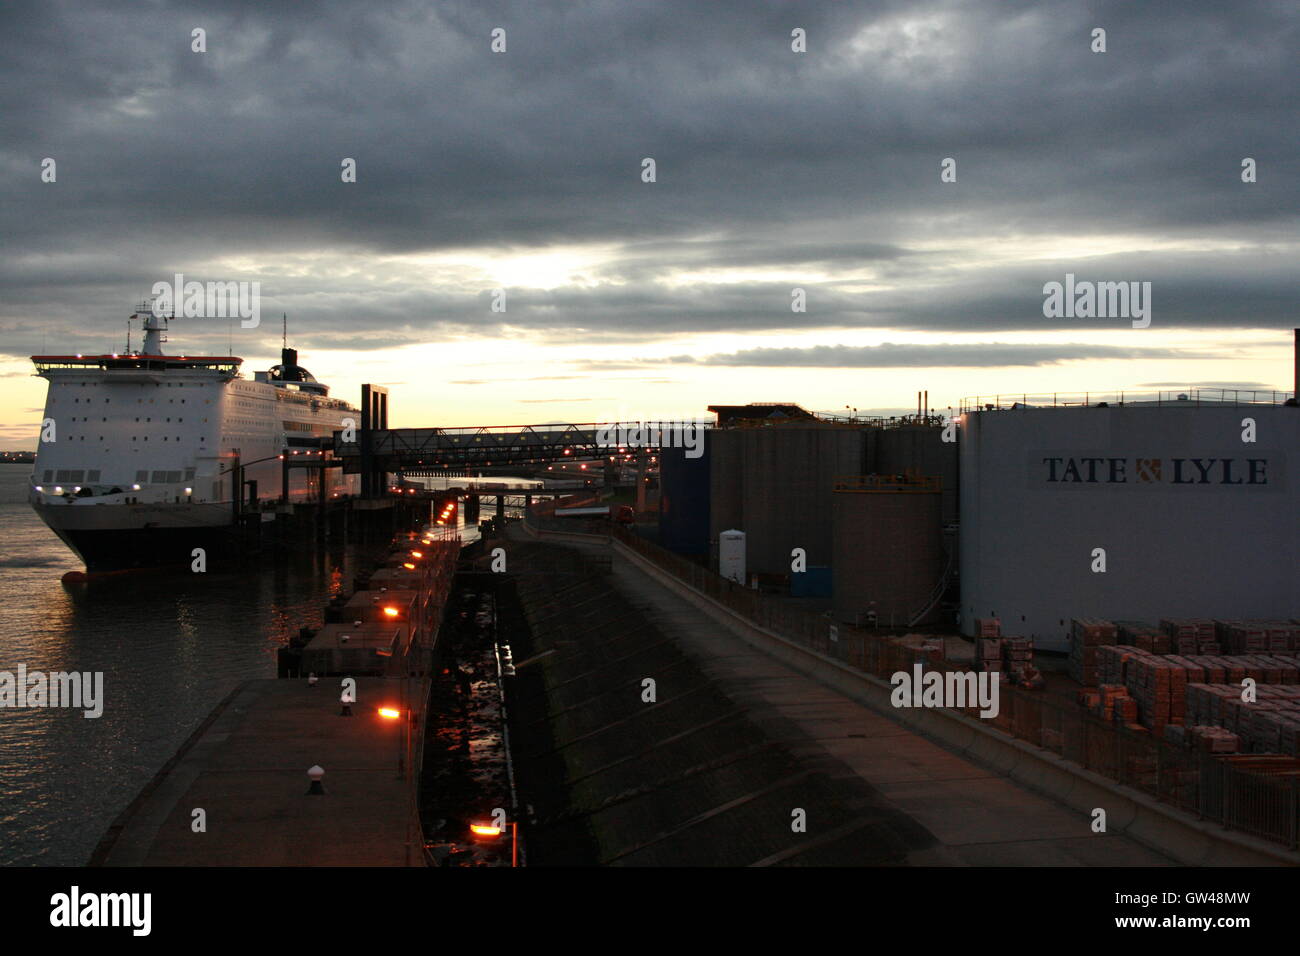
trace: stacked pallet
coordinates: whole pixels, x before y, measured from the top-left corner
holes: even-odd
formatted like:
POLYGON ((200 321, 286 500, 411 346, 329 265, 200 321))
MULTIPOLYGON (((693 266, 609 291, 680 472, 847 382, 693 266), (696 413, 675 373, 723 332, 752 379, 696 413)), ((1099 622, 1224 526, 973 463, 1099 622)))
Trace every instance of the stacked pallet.
POLYGON ((902 671, 910 672, 916 663, 921 663, 923 667, 942 664, 944 660, 944 639, 922 634, 906 634, 906 635, 886 637, 883 642, 884 661, 886 669, 893 672, 902 671))
POLYGON ((1112 622, 1096 619, 1072 619, 1071 624, 1071 646, 1068 668, 1070 675, 1082 684, 1090 686, 1098 683, 1097 652, 1098 647, 1114 645, 1116 641, 1116 627, 1112 622))
POLYGON ((1140 656, 1154 656, 1137 648, 1123 645, 1105 645, 1096 648, 1096 666, 1097 680, 1101 682, 1128 685, 1129 679, 1128 662, 1140 656))
POLYGON ((1222 651, 1217 639, 1215 622, 1209 619, 1195 618, 1187 619, 1161 619, 1160 628, 1171 639, 1171 650, 1179 654, 1217 654, 1222 651))
POLYGON ((1001 636, 1000 625, 1000 619, 994 618, 976 618, 974 622, 975 626, 975 636, 978 638, 997 638, 1001 636))
POLYGON ((1122 685, 1103 684, 1098 687, 1098 706, 1095 712, 1105 720, 1129 724, 1137 722, 1138 712, 1137 702, 1122 685))
POLYGON ((1242 680, 1253 679, 1261 690, 1261 702, 1265 696, 1262 687, 1285 688, 1280 694, 1270 689, 1268 699, 1300 697, 1300 658, 1278 655, 1208 656, 1156 655, 1135 647, 1115 645, 1097 647, 1097 678, 1099 683, 1122 686, 1138 702, 1140 722, 1161 735, 1169 724, 1198 723, 1223 725, 1233 732, 1245 735, 1249 729, 1237 726, 1236 715, 1229 702, 1233 699, 1240 701, 1242 680), (1211 698, 1200 692, 1198 708, 1188 712, 1187 688, 1192 685, 1219 686, 1222 690, 1211 698))
POLYGON ((1141 621, 1116 621, 1117 633, 1116 643, 1133 646, 1157 654, 1165 654, 1170 652, 1170 638, 1166 633, 1156 626, 1141 621))
POLYGON ((1207 753, 1235 753, 1241 750, 1241 739, 1236 735, 1221 727, 1209 725, 1198 725, 1187 728, 1187 744, 1189 749, 1207 753))
POLYGON ((977 671, 998 672, 1002 667, 1002 639, 995 637, 976 637, 976 643, 974 664, 977 671))
POLYGON ((1255 688, 1257 699, 1250 704, 1242 700, 1242 688, 1233 685, 1193 684, 1188 686, 1187 707, 1187 721, 1197 723, 1216 724, 1240 737, 1246 750, 1257 753, 1281 753, 1300 756, 1300 686, 1260 684, 1255 688))
POLYGON ((1300 625, 1289 621, 1261 620, 1216 622, 1220 642, 1228 652, 1236 654, 1277 653, 1287 653, 1300 650, 1300 625))

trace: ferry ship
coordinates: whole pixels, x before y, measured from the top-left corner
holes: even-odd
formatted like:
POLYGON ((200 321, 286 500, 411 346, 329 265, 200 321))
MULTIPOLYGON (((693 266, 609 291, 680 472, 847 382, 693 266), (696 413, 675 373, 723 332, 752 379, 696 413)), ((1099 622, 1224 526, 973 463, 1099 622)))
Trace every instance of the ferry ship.
MULTIPOLYGON (((296 349, 282 347, 281 363, 247 381, 240 372, 243 358, 163 354, 168 321, 146 304, 132 318, 141 317, 144 339, 141 351, 101 355, 33 355, 36 374, 49 381, 41 440, 34 464, 29 500, 41 519, 95 572, 174 565, 192 560, 193 548, 221 547, 231 541, 237 511, 262 511, 262 505, 284 500, 284 456, 325 454, 320 447, 331 434, 361 420, 358 408, 329 396, 329 389, 298 364, 296 349)), ((289 503, 357 493, 358 476, 344 476, 339 468, 287 468, 289 503)))

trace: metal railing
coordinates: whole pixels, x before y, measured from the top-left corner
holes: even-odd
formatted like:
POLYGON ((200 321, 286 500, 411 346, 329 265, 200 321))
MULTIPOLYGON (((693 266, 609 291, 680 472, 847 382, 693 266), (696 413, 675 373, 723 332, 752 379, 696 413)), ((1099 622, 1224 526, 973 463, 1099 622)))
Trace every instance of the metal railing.
POLYGON ((960 413, 1025 408, 1046 408, 1093 407, 1103 404, 1110 406, 1133 404, 1181 407, 1194 407, 1200 405, 1280 405, 1293 398, 1295 393, 1284 391, 1189 387, 1181 389, 1145 392, 1135 391, 1032 393, 998 394, 987 396, 970 396, 962 398, 959 408, 960 413))

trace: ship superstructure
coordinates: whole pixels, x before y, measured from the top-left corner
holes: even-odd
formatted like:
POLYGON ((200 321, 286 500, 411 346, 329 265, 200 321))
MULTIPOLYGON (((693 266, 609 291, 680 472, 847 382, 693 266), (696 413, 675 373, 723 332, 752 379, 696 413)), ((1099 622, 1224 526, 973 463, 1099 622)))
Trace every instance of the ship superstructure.
MULTIPOLYGON (((247 381, 240 373, 242 358, 163 354, 168 319, 141 308, 145 339, 141 351, 98 355, 33 355, 36 373, 49 382, 41 439, 34 466, 29 499, 40 516, 94 571, 173 564, 232 527, 242 478, 244 500, 252 499, 254 508, 283 496, 282 455, 320 453, 311 446, 360 419, 358 409, 329 395, 329 389, 298 364, 296 349, 282 348, 281 363, 247 381)), ((355 492, 356 478, 331 469, 290 469, 288 495, 290 503, 355 492)))

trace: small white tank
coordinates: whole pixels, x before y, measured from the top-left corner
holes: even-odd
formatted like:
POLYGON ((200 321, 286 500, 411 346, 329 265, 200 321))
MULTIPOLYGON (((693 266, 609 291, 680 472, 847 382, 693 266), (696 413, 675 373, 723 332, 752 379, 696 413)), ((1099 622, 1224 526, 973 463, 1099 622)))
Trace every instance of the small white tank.
POLYGON ((719 573, 725 578, 729 578, 744 586, 746 578, 746 535, 742 530, 730 530, 719 533, 719 573))

